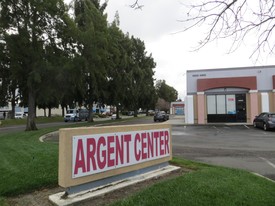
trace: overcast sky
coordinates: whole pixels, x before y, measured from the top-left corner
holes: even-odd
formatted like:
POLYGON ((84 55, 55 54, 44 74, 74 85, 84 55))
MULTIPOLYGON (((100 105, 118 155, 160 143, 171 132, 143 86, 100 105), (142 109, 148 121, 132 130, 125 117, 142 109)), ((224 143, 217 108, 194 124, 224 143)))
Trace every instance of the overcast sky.
POLYGON ((186 8, 180 2, 187 3, 187 0, 152 0, 150 1, 140 0, 140 4, 145 6, 140 10, 134 10, 127 6, 135 1, 133 0, 109 0, 107 9, 108 19, 112 21, 117 10, 120 16, 120 28, 125 32, 129 32, 129 34, 139 38, 145 42, 148 53, 151 53, 157 65, 155 69, 155 79, 165 79, 167 84, 174 87, 179 93, 179 97, 183 99, 186 92, 186 81, 185 76, 186 70, 202 69, 225 68, 230 67, 251 66, 268 65, 275 64, 275 60, 274 56, 268 58, 264 56, 255 63, 255 58, 250 58, 255 40, 247 41, 234 53, 228 54, 229 49, 232 42, 228 40, 221 40, 213 42, 197 52, 191 52, 196 47, 206 31, 201 28, 190 31, 186 33, 176 33, 186 28, 186 24, 177 20, 183 20, 187 12, 186 8))
POLYGON ((264 57, 255 62, 255 59, 250 59, 253 47, 254 39, 247 41, 234 53, 228 54, 231 42, 227 40, 221 40, 213 42, 197 52, 191 51, 196 47, 206 31, 202 28, 195 29, 185 33, 181 32, 187 25, 179 20, 183 20, 187 12, 186 8, 180 3, 184 1, 185 5, 189 0, 140 0, 139 2, 145 6, 140 10, 136 10, 129 7, 129 4, 134 3, 136 0, 109 0, 106 10, 109 22, 113 20, 117 10, 119 12, 120 20, 120 28, 124 31, 144 41, 148 53, 151 53, 157 65, 155 69, 155 78, 165 80, 167 84, 175 88, 179 94, 179 98, 184 99, 186 92, 186 78, 185 76, 186 70, 223 68, 234 67, 268 65, 275 64, 275 60, 274 56, 268 58, 264 57))

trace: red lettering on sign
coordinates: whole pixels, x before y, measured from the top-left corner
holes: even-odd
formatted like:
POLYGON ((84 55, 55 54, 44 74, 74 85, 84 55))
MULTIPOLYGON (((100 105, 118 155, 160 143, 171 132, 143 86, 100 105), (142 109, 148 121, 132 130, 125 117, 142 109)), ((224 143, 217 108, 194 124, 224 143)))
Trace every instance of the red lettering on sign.
POLYGON ((170 153, 169 143, 170 137, 168 131, 165 131, 165 153, 168 154, 170 153))
POLYGON ((154 151, 153 136, 153 132, 151 133, 151 137, 149 131, 147 134, 147 138, 148 142, 147 141, 148 147, 148 158, 154 157, 154 151))
POLYGON ((109 168, 110 167, 114 166, 115 162, 114 159, 111 158, 111 155, 114 154, 115 148, 114 150, 114 145, 112 147, 111 144, 114 144, 114 140, 114 136, 108 136, 107 139, 107 149, 108 153, 107 158, 108 156, 107 160, 107 164, 109 168))
POLYGON ((107 146, 106 145, 106 141, 104 137, 102 136, 101 136, 98 141, 97 148, 97 160, 98 166, 101 170, 102 169, 106 166, 106 148, 105 151, 103 147, 107 146))
POLYGON ((139 161, 141 157, 141 152, 139 148, 138 150, 138 141, 140 145, 141 140, 140 135, 138 132, 135 136, 134 146, 134 150, 135 158, 138 162, 139 161))
POLYGON ((131 138, 131 134, 125 134, 124 137, 124 141, 126 144, 126 151, 127 163, 131 162, 130 161, 130 146, 131 138))
POLYGON ((78 170, 81 169, 84 174, 86 171, 85 160, 84 156, 83 143, 81 139, 80 138, 77 142, 76 159, 75 163, 74 174, 78 174, 78 170))
POLYGON ((123 134, 122 136, 118 137, 120 136, 116 136, 116 142, 115 140, 116 144, 116 165, 118 165, 119 163, 120 160, 120 164, 125 164, 124 163, 124 158, 122 157, 124 157, 123 153, 124 149, 123 134))
POLYGON ((165 154, 164 147, 164 131, 161 131, 160 134, 160 155, 164 155, 165 154))
POLYGON ((88 139, 87 140, 87 172, 91 171, 91 161, 92 163, 92 170, 97 170, 97 168, 95 158, 96 146, 96 142, 94 138, 90 138, 88 139))
POLYGON ((156 151, 155 155, 158 156, 159 156, 159 149, 158 151, 159 145, 158 144, 159 140, 157 139, 161 138, 159 136, 159 132, 154 132, 155 146, 156 151))
POLYGON ((146 145, 147 141, 147 137, 145 132, 141 134, 141 149, 142 153, 141 151, 142 155, 142 159, 146 159, 147 157, 147 150, 146 152, 147 148, 146 147, 147 143, 146 145))

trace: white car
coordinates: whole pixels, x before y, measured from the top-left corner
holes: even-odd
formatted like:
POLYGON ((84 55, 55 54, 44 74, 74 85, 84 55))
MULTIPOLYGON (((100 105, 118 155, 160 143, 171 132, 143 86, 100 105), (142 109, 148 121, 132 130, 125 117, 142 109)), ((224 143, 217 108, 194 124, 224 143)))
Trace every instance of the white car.
POLYGON ((25 116, 26 115, 22 112, 16 112, 15 115, 15 119, 23 119, 25 116))
POLYGON ((112 120, 115 120, 116 118, 116 114, 113 114, 111 117, 112 120))

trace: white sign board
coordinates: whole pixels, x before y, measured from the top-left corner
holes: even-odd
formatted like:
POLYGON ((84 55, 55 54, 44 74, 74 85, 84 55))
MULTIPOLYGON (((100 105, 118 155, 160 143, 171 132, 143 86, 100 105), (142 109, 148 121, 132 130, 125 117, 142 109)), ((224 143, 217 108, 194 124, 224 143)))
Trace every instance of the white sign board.
POLYGON ((135 131, 113 133, 99 134, 85 135, 73 136, 72 145, 72 178, 84 177, 93 174, 137 164, 148 161, 170 156, 170 132, 168 128, 166 129, 162 129, 135 131))

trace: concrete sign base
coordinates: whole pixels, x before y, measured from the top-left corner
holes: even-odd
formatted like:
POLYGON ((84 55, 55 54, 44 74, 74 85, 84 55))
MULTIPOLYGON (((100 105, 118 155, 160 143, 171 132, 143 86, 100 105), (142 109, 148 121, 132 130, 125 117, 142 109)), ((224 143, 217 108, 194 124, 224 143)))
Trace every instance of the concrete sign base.
POLYGON ((126 179, 114 182, 111 183, 107 185, 103 185, 99 187, 73 194, 68 195, 66 198, 63 198, 65 192, 63 192, 52 195, 49 196, 49 200, 54 204, 60 206, 70 205, 79 202, 98 196, 111 192, 115 190, 135 184, 143 181, 151 179, 155 177, 161 176, 170 172, 180 169, 180 167, 173 166, 171 165, 166 166, 166 167, 159 169, 146 173, 131 177, 130 177, 126 179))

